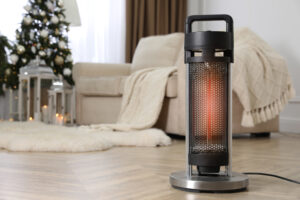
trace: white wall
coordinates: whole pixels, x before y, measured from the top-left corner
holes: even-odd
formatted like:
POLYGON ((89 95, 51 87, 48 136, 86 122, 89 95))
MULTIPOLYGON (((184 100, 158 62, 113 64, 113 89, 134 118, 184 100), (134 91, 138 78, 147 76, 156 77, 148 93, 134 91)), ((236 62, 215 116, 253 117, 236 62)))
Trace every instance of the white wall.
POLYGON ((232 16, 234 20, 234 24, 235 28, 240 27, 248 27, 265 40, 287 60, 290 74, 291 74, 296 92, 296 98, 294 98, 280 115, 280 127, 281 131, 293 132, 300 133, 300 51, 300 0, 290 0, 286 1, 280 0, 204 0, 189 0, 188 10, 188 14, 228 14, 232 16))

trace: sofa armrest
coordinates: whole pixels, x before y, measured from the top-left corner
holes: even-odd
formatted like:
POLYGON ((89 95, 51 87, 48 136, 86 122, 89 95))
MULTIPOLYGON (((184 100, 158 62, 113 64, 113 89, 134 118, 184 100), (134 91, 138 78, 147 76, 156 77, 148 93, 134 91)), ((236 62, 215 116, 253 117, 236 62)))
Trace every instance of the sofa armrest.
POLYGON ((76 63, 73 68, 73 79, 76 84, 76 79, 77 81, 79 77, 87 77, 94 78, 104 76, 127 76, 130 74, 130 70, 131 64, 118 64, 98 63, 76 63))

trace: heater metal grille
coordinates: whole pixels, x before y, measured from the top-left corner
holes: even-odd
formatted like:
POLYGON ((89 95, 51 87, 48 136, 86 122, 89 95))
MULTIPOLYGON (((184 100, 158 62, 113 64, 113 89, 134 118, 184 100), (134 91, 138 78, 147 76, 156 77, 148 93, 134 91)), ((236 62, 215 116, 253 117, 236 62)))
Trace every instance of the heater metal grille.
POLYGON ((227 110, 228 105, 227 92, 228 84, 227 75, 228 71, 227 67, 227 63, 219 62, 207 62, 203 63, 190 63, 189 70, 189 86, 190 90, 189 93, 190 103, 189 108, 190 122, 190 150, 192 153, 223 152, 227 152, 227 110))

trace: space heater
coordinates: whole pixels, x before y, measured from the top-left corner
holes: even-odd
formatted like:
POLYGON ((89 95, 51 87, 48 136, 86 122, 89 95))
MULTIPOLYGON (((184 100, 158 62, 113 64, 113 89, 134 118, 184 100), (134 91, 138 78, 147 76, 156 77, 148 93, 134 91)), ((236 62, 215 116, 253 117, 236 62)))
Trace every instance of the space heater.
POLYGON ((233 62, 233 19, 228 15, 194 15, 187 18, 185 26, 185 60, 187 73, 186 80, 187 89, 186 96, 186 102, 187 131, 186 136, 187 166, 186 171, 175 172, 170 175, 170 182, 173 187, 181 189, 204 191, 221 192, 236 191, 246 189, 248 185, 248 178, 246 175, 237 173, 231 171, 231 149, 232 145, 231 118, 231 72, 230 63, 233 62), (192 24, 198 21, 226 21, 226 32, 216 31, 210 31, 192 32, 192 24))

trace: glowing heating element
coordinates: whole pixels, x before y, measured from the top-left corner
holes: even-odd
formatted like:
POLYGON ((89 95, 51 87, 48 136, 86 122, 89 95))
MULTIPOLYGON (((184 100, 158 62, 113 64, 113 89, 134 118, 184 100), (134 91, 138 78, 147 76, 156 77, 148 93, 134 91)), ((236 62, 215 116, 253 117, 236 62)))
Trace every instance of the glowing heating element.
POLYGON ((214 152, 226 152, 226 145, 227 137, 226 139, 227 127, 227 87, 228 83, 227 76, 227 64, 219 62, 210 63, 204 62, 206 63, 191 63, 189 72, 190 96, 190 124, 192 140, 191 152, 195 153, 214 152))

